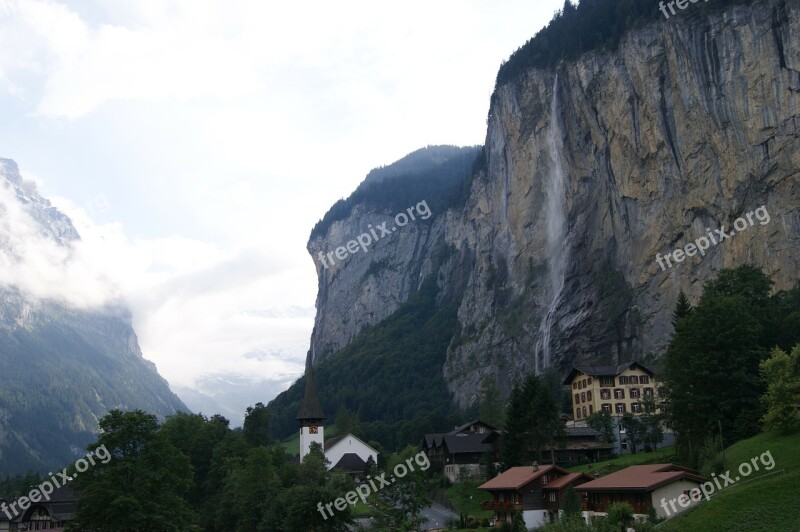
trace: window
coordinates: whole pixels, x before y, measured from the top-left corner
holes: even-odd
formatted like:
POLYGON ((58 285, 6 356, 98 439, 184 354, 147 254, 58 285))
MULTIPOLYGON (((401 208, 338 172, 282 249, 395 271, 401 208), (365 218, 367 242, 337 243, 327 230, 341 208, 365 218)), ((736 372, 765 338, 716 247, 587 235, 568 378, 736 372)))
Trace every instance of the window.
POLYGON ((629 391, 629 397, 632 399, 638 399, 640 396, 640 390, 637 388, 631 388, 629 391))
POLYGON ((576 408, 575 413, 575 417, 576 419, 580 419, 580 408, 576 408))
POLYGON ((607 389, 601 389, 600 392, 600 398, 606 400, 610 399, 611 397, 611 391, 607 389))
POLYGON ((577 382, 573 382, 572 387, 574 390, 577 389, 577 384, 578 384, 577 382))
POLYGON ((587 408, 588 407, 584 406, 582 408, 583 417, 587 417, 587 408))
POLYGON ((576 393, 574 396, 575 402, 576 404, 580 403, 580 395, 576 393))
POLYGON ((649 384, 649 376, 643 375, 644 376, 640 376, 639 380, 640 384, 649 384))
POLYGON ((589 405, 589 414, 591 415, 593 412, 593 406, 591 405, 589 405))
POLYGON ((588 401, 592 401, 592 393, 591 391, 587 391, 586 393, 587 399, 588 401))
POLYGON ((552 502, 556 502, 556 493, 554 492, 550 492, 549 497, 549 501, 552 502))
POLYGON ((607 403, 605 403, 601 405, 602 409, 603 412, 607 412, 610 413, 611 411, 611 404, 607 403))
POLYGON ((617 399, 624 399, 624 390, 622 389, 615 389, 614 392, 614 398, 617 399))
POLYGON ((586 400, 586 394, 585 392, 581 392, 581 402, 585 402, 586 400))
POLYGON ((600 384, 601 386, 612 387, 614 386, 614 377, 601 377, 600 384))
POLYGON ((629 376, 629 384, 639 384, 639 381, 638 376, 633 375, 635 376, 629 376))
POLYGON ((625 404, 623 403, 616 403, 615 406, 615 412, 621 414, 626 412, 625 404))
POLYGON ((618 378, 620 386, 621 385, 626 384, 628 384, 628 377, 626 376, 621 376, 618 378))
POLYGON ((591 385, 592 383, 592 378, 588 378, 587 381, 587 385, 591 385))
POLYGON ((640 405, 639 403, 633 403, 631 406, 631 410, 633 413, 637 413, 641 412, 640 405))
POLYGON ((546 473, 545 475, 542 476, 541 483, 543 485, 547 485, 548 481, 548 477, 546 473))
POLYGON ((653 389, 651 388, 644 388, 644 396, 647 397, 652 397, 653 395, 653 389))

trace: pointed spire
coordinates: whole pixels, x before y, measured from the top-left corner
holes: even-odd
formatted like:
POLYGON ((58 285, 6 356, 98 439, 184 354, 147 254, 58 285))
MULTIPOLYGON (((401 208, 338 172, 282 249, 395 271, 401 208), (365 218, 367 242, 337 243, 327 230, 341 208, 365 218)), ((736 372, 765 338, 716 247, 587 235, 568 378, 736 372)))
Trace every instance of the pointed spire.
POLYGON ((307 361, 305 374, 306 380, 305 395, 299 411, 296 418, 299 421, 312 421, 316 422, 326 419, 318 398, 313 373, 313 369, 311 364, 311 360, 307 361))

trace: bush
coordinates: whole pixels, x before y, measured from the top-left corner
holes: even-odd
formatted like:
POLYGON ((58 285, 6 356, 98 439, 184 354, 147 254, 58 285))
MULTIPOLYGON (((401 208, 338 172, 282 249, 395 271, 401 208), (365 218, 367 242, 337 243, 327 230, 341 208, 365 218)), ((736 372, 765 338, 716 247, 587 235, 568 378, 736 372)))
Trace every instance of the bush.
POLYGON ((618 530, 621 529, 625 531, 633 519, 634 511, 632 506, 626 502, 621 503, 615 503, 610 506, 607 511, 608 517, 608 522, 613 528, 618 530))

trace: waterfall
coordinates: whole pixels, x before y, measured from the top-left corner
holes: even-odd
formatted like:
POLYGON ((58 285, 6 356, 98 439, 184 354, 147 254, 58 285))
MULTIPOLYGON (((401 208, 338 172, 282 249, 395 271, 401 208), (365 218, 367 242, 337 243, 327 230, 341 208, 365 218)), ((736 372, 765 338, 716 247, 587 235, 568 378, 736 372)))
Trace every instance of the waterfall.
POLYGON ((558 75, 556 74, 553 85, 553 93, 551 103, 550 127, 547 135, 549 156, 551 160, 550 171, 544 187, 545 191, 547 224, 546 229, 546 249, 548 269, 546 290, 550 301, 546 315, 540 325, 540 332, 535 365, 535 370, 537 374, 551 365, 551 335, 554 324, 556 310, 561 298, 565 281, 567 247, 566 238, 566 195, 565 178, 561 156, 560 144, 562 137, 561 127, 559 121, 558 92, 558 75))

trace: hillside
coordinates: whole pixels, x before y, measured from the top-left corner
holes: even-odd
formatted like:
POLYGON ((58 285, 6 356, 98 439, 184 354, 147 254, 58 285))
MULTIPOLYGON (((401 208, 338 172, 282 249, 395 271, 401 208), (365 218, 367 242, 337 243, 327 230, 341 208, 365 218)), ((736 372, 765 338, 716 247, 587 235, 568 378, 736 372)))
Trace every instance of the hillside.
MULTIPOLYGON (((796 130, 800 60, 800 3, 796 0, 758 0, 692 5, 684 17, 659 18, 658 8, 640 16, 641 2, 587 1, 553 20, 552 27, 520 49, 501 68, 489 110, 485 145, 469 165, 465 151, 461 179, 434 180, 443 167, 433 167, 428 177, 392 175, 376 183, 367 180, 346 200, 336 203, 312 232, 307 247, 318 272, 317 312, 310 350, 315 365, 334 358, 363 332, 394 314, 431 276, 456 307, 456 333, 447 348, 441 376, 459 408, 475 406, 481 384, 488 379, 505 395, 519 376, 551 368, 560 373, 574 364, 614 365, 663 355, 672 333, 671 314, 681 290, 695 304, 705 283, 723 269, 751 263, 775 281, 775 291, 792 289, 800 278, 800 198, 797 175, 800 140, 796 130), (426 200, 431 216, 408 223, 371 247, 328 265, 319 261, 372 227, 394 223, 394 216, 426 200), (662 267, 658 260, 718 229, 734 235, 662 267), (741 222, 758 208, 764 216, 743 228, 741 222), (605 26, 614 12, 619 24, 605 26), (436 259, 446 249, 446 260, 436 259)), ((371 377, 369 386, 392 377, 382 374, 371 377)))
POLYGON ((775 465, 771 472, 763 471, 752 473, 746 481, 730 486, 686 514, 670 519, 658 527, 659 531, 681 531, 692 530, 714 532, 749 531, 782 531, 797 530, 800 525, 800 505, 796 504, 800 496, 800 433, 784 436, 773 433, 766 433, 738 442, 725 450, 725 455, 728 470, 733 471, 741 464, 748 463, 751 459, 769 451, 773 457, 775 465))
MULTIPOLYGON (((97 307, 77 308, 62 300, 34 297, 11 284, 0 285, 0 375, 3 381, 0 387, 0 475, 23 473, 29 470, 44 472, 60 469, 85 452, 85 446, 96 438, 98 420, 110 410, 116 408, 127 410, 138 408, 163 416, 187 409, 157 372, 153 364, 143 358, 131 321, 131 314, 122 304, 110 304, 97 307)), ((80 238, 68 217, 59 211, 37 192, 32 184, 23 181, 14 162, 0 158, 0 186, 4 194, 0 199, 0 257, 7 260, 6 268, 20 267, 15 261, 24 260, 23 245, 30 246, 37 242, 31 235, 21 239, 21 218, 15 218, 16 224, 8 219, 15 212, 43 238, 68 256, 71 243, 80 238)))

